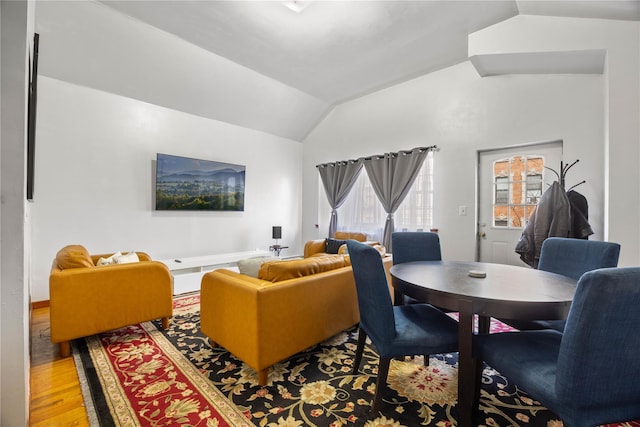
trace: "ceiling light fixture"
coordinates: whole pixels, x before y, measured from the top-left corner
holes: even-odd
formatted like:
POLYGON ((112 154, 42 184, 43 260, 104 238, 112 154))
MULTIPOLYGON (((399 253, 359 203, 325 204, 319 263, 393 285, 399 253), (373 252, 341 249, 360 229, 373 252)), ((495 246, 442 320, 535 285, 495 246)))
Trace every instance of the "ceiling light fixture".
POLYGON ((307 1, 291 0, 289 1, 283 1, 283 5, 291 10, 292 10, 297 13, 301 13, 312 1, 307 1))

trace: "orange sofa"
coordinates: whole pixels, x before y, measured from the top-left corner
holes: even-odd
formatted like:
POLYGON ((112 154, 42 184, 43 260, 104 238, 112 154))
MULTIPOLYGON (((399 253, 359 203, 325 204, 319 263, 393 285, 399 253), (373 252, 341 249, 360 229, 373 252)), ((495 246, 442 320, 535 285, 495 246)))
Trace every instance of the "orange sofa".
MULTIPOLYGON (((321 255, 325 254, 327 239, 319 239, 315 240, 306 241, 303 254, 304 258, 321 255)), ((366 243, 372 246, 379 245, 379 242, 373 241, 367 241, 367 237, 366 233, 356 232, 335 231, 334 236, 334 240, 355 240, 366 243)), ((339 249, 337 253, 342 254, 346 253, 346 245, 342 245, 339 249)))
MULTIPOLYGON (((313 257, 304 259, 266 261, 261 267, 257 278, 223 269, 212 271, 203 276, 201 284, 201 331, 210 338, 212 346, 221 345, 257 372, 257 380, 260 385, 267 385, 269 367, 358 323, 359 317, 355 284, 348 256, 335 255, 323 257, 313 257)), ((391 257, 385 257, 385 268, 388 272, 392 264, 391 257)))
POLYGON ((161 318, 165 329, 169 326, 169 319, 172 315, 172 277, 166 265, 157 261, 152 261, 146 253, 136 252, 138 262, 99 266, 95 264, 102 258, 109 258, 109 254, 90 255, 85 248, 79 245, 70 245, 60 250, 53 263, 49 278, 51 341, 60 344, 61 357, 70 355, 70 341, 75 339, 142 322, 161 318))

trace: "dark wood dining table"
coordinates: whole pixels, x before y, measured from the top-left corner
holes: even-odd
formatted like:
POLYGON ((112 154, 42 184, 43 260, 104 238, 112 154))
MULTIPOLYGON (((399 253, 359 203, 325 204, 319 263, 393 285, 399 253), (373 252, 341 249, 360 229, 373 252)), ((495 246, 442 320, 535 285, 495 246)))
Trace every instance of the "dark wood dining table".
POLYGON ((554 320, 566 318, 575 292, 577 281, 568 277, 527 267, 477 262, 442 261, 417 261, 395 265, 390 269, 396 302, 402 294, 438 307, 459 313, 458 394, 458 426, 471 427, 474 422, 474 416, 480 391, 483 362, 473 355, 474 317, 478 315, 478 334, 489 333, 490 318, 541 320, 554 320), (484 273, 487 277, 471 277, 470 272, 484 273))

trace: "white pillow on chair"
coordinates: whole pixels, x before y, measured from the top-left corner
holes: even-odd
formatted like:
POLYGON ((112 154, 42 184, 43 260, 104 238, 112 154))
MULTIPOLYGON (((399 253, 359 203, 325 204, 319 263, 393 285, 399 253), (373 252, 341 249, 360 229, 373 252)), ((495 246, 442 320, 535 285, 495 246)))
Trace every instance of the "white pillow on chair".
POLYGON ((98 266, 111 265, 116 263, 116 258, 122 256, 121 252, 118 252, 106 258, 102 257, 97 261, 96 266, 98 266))
POLYGON ((129 253, 121 255, 117 257, 115 257, 115 263, 117 264, 121 264, 134 263, 139 262, 139 259, 136 252, 129 252, 129 253))

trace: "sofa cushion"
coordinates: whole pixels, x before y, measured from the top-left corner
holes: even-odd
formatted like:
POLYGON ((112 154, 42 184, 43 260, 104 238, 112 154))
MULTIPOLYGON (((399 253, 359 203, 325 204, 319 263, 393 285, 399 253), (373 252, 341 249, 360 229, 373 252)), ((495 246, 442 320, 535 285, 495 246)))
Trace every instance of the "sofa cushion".
POLYGON ((346 241, 344 240, 340 240, 329 238, 327 238, 325 242, 325 253, 330 254, 338 254, 339 252, 340 247, 346 243, 346 241))
POLYGON ((332 255, 334 256, 313 257, 301 259, 289 260, 274 260, 264 262, 260 268, 258 275, 259 279, 275 282, 311 275, 344 267, 350 265, 345 262, 344 256, 340 255, 332 255))
POLYGON ((269 256, 259 256, 240 260, 237 263, 238 268, 240 273, 251 277, 258 278, 258 275, 260 268, 264 262, 269 260, 273 260, 273 257, 269 256))
POLYGON ((68 245, 61 249, 56 255, 56 263, 61 270, 77 268, 95 267, 89 253, 82 245, 68 245))

